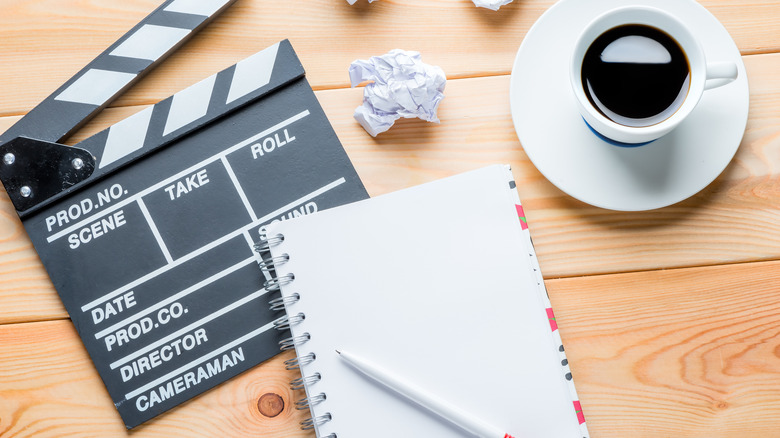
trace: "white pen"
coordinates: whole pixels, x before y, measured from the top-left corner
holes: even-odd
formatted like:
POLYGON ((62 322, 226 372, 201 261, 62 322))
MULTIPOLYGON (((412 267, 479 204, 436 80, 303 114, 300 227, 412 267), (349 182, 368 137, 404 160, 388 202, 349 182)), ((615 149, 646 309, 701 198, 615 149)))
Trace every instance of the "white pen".
POLYGON ((335 350, 342 359, 361 373, 441 417, 460 427, 466 431, 481 438, 514 438, 513 436, 481 420, 434 395, 423 390, 415 385, 400 378, 377 366, 344 351, 335 350))

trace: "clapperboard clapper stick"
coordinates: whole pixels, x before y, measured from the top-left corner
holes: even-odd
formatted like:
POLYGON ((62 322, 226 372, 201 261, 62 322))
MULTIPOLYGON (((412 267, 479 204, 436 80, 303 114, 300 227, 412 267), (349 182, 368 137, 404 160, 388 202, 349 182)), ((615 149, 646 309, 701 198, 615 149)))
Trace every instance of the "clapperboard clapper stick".
POLYGON ((22 217, 33 207, 66 189, 90 177, 96 166, 94 152, 83 145, 69 147, 54 143, 65 138, 82 126, 107 105, 178 48, 236 0, 168 0, 155 10, 0 136, 0 177, 17 211, 22 217))
MULTIPOLYGON (((106 103, 141 72, 142 61, 167 51, 147 46, 148 40, 165 41, 163 27, 193 27, 230 3, 224 0, 173 0, 164 5, 6 133, 0 146, 0 177, 43 264, 127 428, 134 427, 279 354, 279 342, 289 336, 288 325, 277 323, 285 312, 268 305, 280 292, 264 285, 273 278, 273 270, 260 269, 261 256, 253 248, 264 239, 266 224, 365 199, 368 195, 306 79, 305 72, 289 41, 283 40, 147 108, 70 147, 54 143, 106 103), (85 85, 110 84, 96 89, 85 85)), ((185 31, 170 36, 164 47, 176 47, 185 31)))

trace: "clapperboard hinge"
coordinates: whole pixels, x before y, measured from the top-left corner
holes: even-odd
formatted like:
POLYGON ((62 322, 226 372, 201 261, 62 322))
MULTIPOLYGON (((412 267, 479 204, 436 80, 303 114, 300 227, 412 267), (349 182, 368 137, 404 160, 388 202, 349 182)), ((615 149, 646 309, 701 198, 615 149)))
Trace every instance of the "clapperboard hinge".
POLYGON ((0 136, 0 178, 17 212, 22 219, 156 150, 304 75, 304 70, 288 41, 283 41, 183 90, 151 107, 129 117, 73 146, 56 143, 82 125, 236 0, 168 0, 0 136), (277 66, 276 59, 284 59, 283 65, 277 66))

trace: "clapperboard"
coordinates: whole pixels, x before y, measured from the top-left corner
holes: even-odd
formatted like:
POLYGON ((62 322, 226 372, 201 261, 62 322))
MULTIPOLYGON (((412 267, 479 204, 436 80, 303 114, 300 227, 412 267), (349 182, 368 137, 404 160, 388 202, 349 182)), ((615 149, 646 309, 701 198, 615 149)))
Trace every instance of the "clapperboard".
POLYGON ((264 225, 368 197, 366 192, 304 76, 304 71, 289 41, 282 41, 148 108, 71 147, 54 143, 69 134, 216 14, 228 7, 232 0, 168 0, 0 137, 0 178, 120 414, 129 429, 279 353, 278 341, 290 334, 274 329, 272 321, 282 316, 269 310, 268 301, 275 297, 262 286, 269 276, 258 268, 259 256, 252 247, 263 238, 264 225))

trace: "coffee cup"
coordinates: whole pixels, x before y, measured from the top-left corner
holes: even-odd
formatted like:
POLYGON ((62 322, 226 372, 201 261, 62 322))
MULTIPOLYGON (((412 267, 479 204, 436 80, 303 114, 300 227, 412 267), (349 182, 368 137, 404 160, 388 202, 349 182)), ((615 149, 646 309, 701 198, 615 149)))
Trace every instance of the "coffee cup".
POLYGON ((581 115, 593 132, 607 142, 621 146, 639 146, 647 144, 667 134, 683 122, 698 104, 705 90, 725 85, 737 78, 738 71, 735 62, 708 63, 701 45, 691 29, 672 15, 660 9, 646 6, 624 6, 609 11, 592 20, 580 34, 575 44, 570 63, 570 78, 573 91, 581 115))

